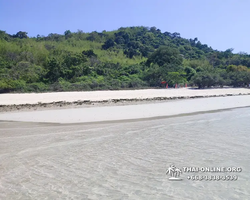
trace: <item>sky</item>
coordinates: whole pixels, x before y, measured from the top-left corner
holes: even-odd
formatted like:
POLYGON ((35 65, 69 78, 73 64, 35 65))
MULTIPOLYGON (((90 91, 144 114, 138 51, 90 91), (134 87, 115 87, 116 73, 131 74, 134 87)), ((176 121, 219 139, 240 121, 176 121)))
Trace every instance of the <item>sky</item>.
POLYGON ((54 33, 63 34, 66 29, 75 32, 79 29, 88 32, 96 31, 100 32, 104 30, 109 31, 115 30, 121 27, 138 26, 155 27, 159 29, 163 32, 167 31, 172 33, 177 31, 183 37, 188 39, 197 37, 202 43, 220 51, 224 51, 230 48, 234 48, 234 53, 243 52, 250 54, 250 28, 249 24, 250 14, 249 10, 250 4, 250 0, 0 0, 0 29, 10 34, 14 34, 20 31, 28 32, 28 37, 34 37, 38 34, 47 36, 50 33, 54 33))

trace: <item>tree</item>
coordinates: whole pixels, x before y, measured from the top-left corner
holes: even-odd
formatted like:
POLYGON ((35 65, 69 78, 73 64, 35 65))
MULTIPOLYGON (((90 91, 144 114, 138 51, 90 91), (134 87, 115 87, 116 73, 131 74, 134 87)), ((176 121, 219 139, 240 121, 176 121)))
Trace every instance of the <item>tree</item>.
POLYGON ((240 65, 238 66, 234 65, 231 65, 227 66, 227 70, 226 68, 227 72, 238 72, 245 71, 245 72, 250 70, 245 66, 240 65))
POLYGON ((190 81, 192 77, 196 74, 196 71, 191 67, 185 67, 184 71, 186 72, 187 81, 190 81))
POLYGON ((235 49, 231 48, 229 49, 228 49, 224 52, 224 56, 225 58, 229 58, 233 56, 233 50, 235 49))
POLYGON ((63 36, 55 33, 51 33, 44 39, 52 41, 58 41, 56 42, 62 41, 63 36))
POLYGON ((166 77, 166 80, 169 85, 173 85, 177 83, 178 84, 183 84, 187 82, 187 81, 184 77, 185 74, 184 74, 177 72, 169 72, 166 77))
POLYGON ((0 39, 4 39, 4 40, 8 41, 10 37, 9 36, 5 31, 1 31, 0 29, 0 39))
POLYGON ((56 82, 60 77, 61 77, 62 73, 61 63, 55 58, 48 59, 46 68, 47 72, 45 78, 46 78, 52 83, 56 82))
POLYGON ((30 83, 38 81, 43 74, 43 70, 41 67, 34 65, 31 64, 31 63, 23 61, 20 62, 16 64, 18 65, 13 66, 10 70, 11 74, 11 78, 14 80, 23 80, 28 83, 30 83))
POLYGON ((168 81, 169 84, 192 82, 200 87, 207 87, 229 85, 237 87, 243 87, 249 84, 250 80, 250 55, 246 53, 233 53, 233 49, 229 49, 225 51, 214 50, 206 44, 202 44, 197 38, 189 39, 182 38, 178 32, 171 33, 167 32, 163 33, 155 27, 150 28, 138 26, 139 27, 131 27, 121 28, 115 31, 109 31, 85 33, 79 29, 75 34, 68 29, 62 34, 51 33, 47 37, 38 35, 29 39, 26 32, 20 31, 16 34, 12 35, 0 30, 0 84, 4 91, 30 91, 63 90, 116 89, 123 88, 149 86, 160 86, 162 81, 168 81))
POLYGON ((231 81, 231 85, 235 87, 244 87, 249 85, 250 83, 250 72, 240 71, 236 72, 230 72, 229 75, 231 81))
POLYGON ((152 63, 159 64, 157 65, 162 66, 168 64, 172 64, 178 66, 182 64, 182 61, 183 59, 179 52, 176 48, 173 48, 166 46, 162 47, 161 47, 158 49, 150 56, 149 57, 147 61, 147 65, 149 65, 152 63))
POLYGON ((130 48, 129 49, 124 51, 124 53, 127 57, 131 59, 132 58, 135 56, 140 55, 140 54, 136 49, 130 48))
POLYGON ((114 47, 115 43, 113 39, 108 39, 104 44, 103 46, 102 44, 102 49, 106 50, 112 47, 114 47))
POLYGON ((163 75, 161 71, 161 68, 156 64, 154 64, 149 67, 151 68, 146 69, 144 72, 143 76, 143 80, 149 83, 150 86, 156 86, 160 85, 162 79, 166 77, 161 76, 163 75))
POLYGON ((214 73, 208 72, 199 72, 197 73, 192 77, 191 82, 196 85, 200 88, 202 88, 214 86, 219 85, 221 86, 221 84, 223 80, 219 75, 214 73))
POLYGON ((27 34, 29 33, 26 32, 21 31, 17 32, 14 36, 14 37, 22 39, 27 38, 28 38, 27 34))
POLYGON ((65 39, 67 39, 73 36, 72 35, 72 34, 70 30, 66 30, 64 33, 65 37, 65 39))
POLYGON ((97 56, 94 52, 93 50, 85 50, 87 51, 82 51, 82 54, 88 57, 89 58, 93 57, 97 57, 97 56))
POLYGON ((180 38, 180 33, 174 32, 172 35, 173 38, 180 38))

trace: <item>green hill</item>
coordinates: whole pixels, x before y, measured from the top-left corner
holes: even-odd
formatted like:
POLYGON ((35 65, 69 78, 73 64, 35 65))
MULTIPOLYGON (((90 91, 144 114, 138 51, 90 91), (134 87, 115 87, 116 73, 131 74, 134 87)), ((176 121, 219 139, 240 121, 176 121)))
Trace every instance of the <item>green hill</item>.
POLYGON ((226 85, 238 87, 247 86, 250 82, 250 55, 245 53, 233 54, 233 49, 229 49, 225 51, 218 51, 213 49, 207 45, 200 42, 197 38, 191 39, 182 38, 179 33, 162 32, 158 29, 154 27, 149 28, 145 27, 128 27, 109 32, 104 31, 100 33, 96 32, 88 33, 79 30, 75 34, 67 30, 63 35, 51 33, 47 36, 28 37, 27 33, 20 31, 14 35, 10 35, 3 31, 0 31, 0 92, 31 92, 54 91, 91 90, 132 88, 155 87, 162 86, 161 81, 167 81, 170 87, 176 83, 183 84, 197 85, 201 88, 215 86, 222 86, 226 85))

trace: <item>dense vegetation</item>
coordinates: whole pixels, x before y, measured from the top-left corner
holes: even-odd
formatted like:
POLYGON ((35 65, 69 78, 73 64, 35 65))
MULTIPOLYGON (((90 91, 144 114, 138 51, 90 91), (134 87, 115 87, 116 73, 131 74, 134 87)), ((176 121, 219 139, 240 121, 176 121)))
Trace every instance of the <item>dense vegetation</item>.
POLYGON ((52 33, 47 36, 40 36, 29 38, 26 32, 19 31, 16 35, 9 35, 4 31, 0 31, 0 92, 31 92, 54 91, 88 90, 154 87, 162 86, 161 82, 166 80, 170 87, 177 83, 181 85, 187 83, 202 88, 214 86, 223 86, 246 87, 250 82, 250 55, 243 53, 234 54, 232 48, 225 51, 217 51, 200 42, 197 38, 193 39, 185 39, 181 37, 179 33, 162 32, 158 29, 154 27, 149 28, 145 27, 130 27, 128 28, 121 28, 115 31, 108 32, 104 31, 100 33, 97 32, 85 33, 79 29, 75 34, 68 30, 62 35, 52 33))

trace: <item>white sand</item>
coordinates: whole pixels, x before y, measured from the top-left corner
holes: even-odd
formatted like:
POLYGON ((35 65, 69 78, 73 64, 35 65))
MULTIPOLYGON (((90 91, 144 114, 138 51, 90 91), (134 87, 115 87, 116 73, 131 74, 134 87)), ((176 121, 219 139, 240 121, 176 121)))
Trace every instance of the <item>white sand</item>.
MULTIPOLYGON (((132 120, 144 118, 156 118, 182 114, 250 106, 250 95, 238 96, 216 97, 179 100, 156 103, 150 102, 146 104, 117 106, 110 106, 22 112, 0 113, 0 199, 141 199, 249 199, 249 170, 250 162, 248 154, 249 150, 249 108, 210 114, 189 116, 141 122, 129 123, 83 125, 67 124, 63 123, 95 122, 119 120, 132 120), (188 181, 187 175, 201 175, 205 173, 182 173, 183 181, 169 181, 165 170, 173 163, 178 167, 241 167, 244 171, 236 174, 240 179, 236 181, 188 181), (64 124, 45 124, 10 122, 2 122, 2 120, 33 122, 55 122, 64 124)), ((205 90, 172 89, 167 90, 112 91, 35 94, 12 94, 0 95, 0 104, 48 102, 55 101, 96 100, 127 98, 142 98, 188 96, 222 95, 231 94, 247 94, 249 90, 245 89, 227 89, 205 90)), ((229 175, 226 173, 218 174, 208 173, 204 175, 229 175)))
POLYGON ((44 103, 48 103, 60 101, 72 102, 80 100, 81 101, 87 100, 94 101, 98 101, 114 99, 142 99, 160 97, 187 97, 202 96, 221 95, 225 95, 230 94, 234 95, 241 94, 250 94, 250 90, 246 88, 233 88, 211 89, 199 90, 184 88, 179 89, 156 89, 134 90, 108 91, 102 91, 80 92, 61 92, 47 93, 11 94, 0 94, 0 105, 8 105, 17 104, 15 105, 24 104, 36 104, 39 102, 44 103))
POLYGON ((249 199, 250 195, 249 187, 250 183, 250 159, 249 108, 223 112, 173 118, 131 123, 80 125, 67 125, 8 122, 0 122, 0 199, 6 200, 17 199, 70 199, 107 200, 111 199, 122 200, 222 200, 249 199), (184 172, 180 175, 181 181, 170 181, 166 171, 171 164, 175 164, 177 168, 188 167, 242 167, 242 173, 188 173, 184 172), (188 176, 212 176, 238 175, 238 181, 198 181, 188 180, 188 176))
POLYGON ((152 103, 137 105, 112 106, 81 108, 67 109, 53 110, 35 111, 11 113, 0 113, 0 120, 18 121, 33 122, 42 122, 65 123, 77 123, 96 122, 107 121, 126 120, 130 120, 163 117, 191 113, 211 111, 214 111, 222 109, 236 108, 250 106, 250 95, 246 95, 242 96, 220 97, 205 98, 193 99, 179 100, 166 102, 156 103, 152 103))

